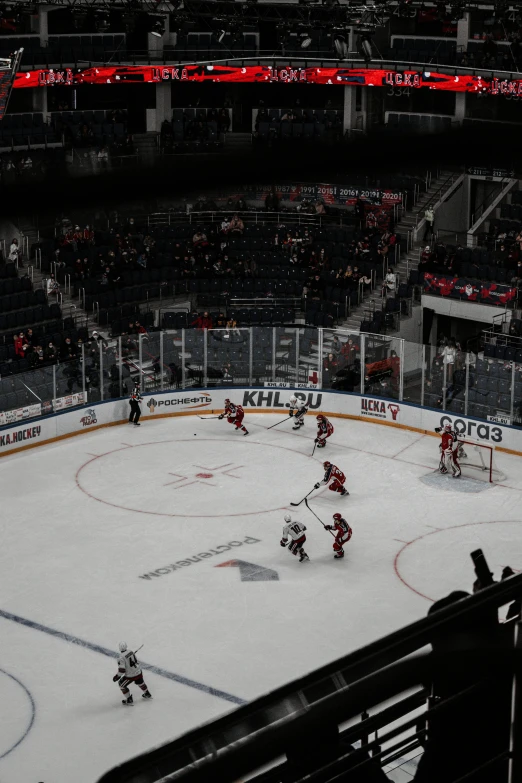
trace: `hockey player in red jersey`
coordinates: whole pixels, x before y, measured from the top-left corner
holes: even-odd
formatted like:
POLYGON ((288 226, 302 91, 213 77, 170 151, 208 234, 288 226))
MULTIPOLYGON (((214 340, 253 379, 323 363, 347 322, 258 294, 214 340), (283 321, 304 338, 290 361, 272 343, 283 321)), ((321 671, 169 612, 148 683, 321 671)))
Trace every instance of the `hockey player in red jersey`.
POLYGON ((334 531, 335 535, 335 539, 333 544, 334 556, 336 558, 344 558, 344 553, 343 544, 347 543, 350 539, 352 535, 352 530, 350 526, 340 513, 333 514, 334 525, 325 525, 325 529, 329 531, 334 531))
POLYGON ((333 425, 329 421, 323 414, 317 415, 318 429, 317 436, 315 442, 318 448, 325 447, 326 443, 326 439, 332 435, 334 431, 333 425))
POLYGON ((441 434, 440 455, 439 471, 443 474, 447 474, 449 465, 451 468, 453 477, 457 478, 461 476, 461 472, 460 465, 458 461, 459 443, 457 433, 452 428, 450 424, 446 424, 444 428, 435 428, 435 431, 441 434))
POLYGON ((319 482, 314 485, 314 489, 318 489, 322 484, 325 485, 331 481, 329 488, 329 490, 340 493, 342 496, 349 495, 349 492, 343 486, 346 480, 345 474, 336 466, 326 460, 323 464, 325 472, 322 482, 319 482))
POLYGON ((225 409, 223 413, 219 415, 218 419, 223 419, 226 415, 228 423, 235 424, 235 429, 242 431, 244 435, 250 434, 243 424, 244 412, 242 406, 233 404, 228 398, 225 401, 225 409))

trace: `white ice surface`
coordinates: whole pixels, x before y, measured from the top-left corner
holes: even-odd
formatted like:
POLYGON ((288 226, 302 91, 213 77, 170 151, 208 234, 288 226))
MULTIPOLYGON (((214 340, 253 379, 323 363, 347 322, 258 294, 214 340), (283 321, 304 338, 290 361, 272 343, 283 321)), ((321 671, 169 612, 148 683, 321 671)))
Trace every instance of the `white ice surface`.
POLYGON ((121 639, 136 647, 144 643, 139 660, 247 701, 425 615, 431 601, 454 589, 471 590, 473 576, 469 552, 481 546, 497 576, 504 564, 522 570, 522 475, 520 458, 499 454, 497 460, 507 479, 503 486, 480 485, 480 493, 462 493, 450 477, 448 492, 420 481, 438 467, 438 444, 434 438, 366 422, 335 420, 335 431, 326 448, 311 457, 315 421, 310 415, 297 435, 287 423, 267 431, 280 417, 250 413, 245 420, 251 434, 244 438, 225 422, 187 417, 147 421, 141 427, 117 426, 1 459, 2 512, 0 527, 0 778, 3 783, 93 783, 109 767, 235 707, 224 699, 156 673, 144 672, 154 699, 146 704, 134 688, 135 707, 124 708, 113 678, 116 663, 103 654, 5 617, 5 612, 112 651, 121 639), (342 561, 333 560, 332 539, 304 505, 290 509, 322 476, 322 461, 328 457, 348 475, 348 499, 322 489, 311 496, 311 507, 325 523, 341 510, 355 531, 342 561), (279 544, 286 508, 307 525, 309 563, 301 564, 279 544), (239 568, 215 568, 235 558, 278 571, 279 581, 241 582, 239 568), (139 577, 206 551, 212 556, 149 579, 139 577), (249 538, 259 540, 223 551, 215 548, 249 538))

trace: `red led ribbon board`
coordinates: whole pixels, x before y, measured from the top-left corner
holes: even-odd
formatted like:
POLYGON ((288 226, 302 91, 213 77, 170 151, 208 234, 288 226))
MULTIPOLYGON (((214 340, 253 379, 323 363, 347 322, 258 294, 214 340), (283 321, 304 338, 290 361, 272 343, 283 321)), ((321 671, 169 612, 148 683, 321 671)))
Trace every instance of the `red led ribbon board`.
POLYGON ((396 86, 458 92, 486 92, 494 94, 522 95, 522 80, 504 81, 465 74, 453 75, 432 72, 405 71, 400 73, 383 69, 331 68, 274 68, 267 66, 185 65, 156 67, 150 66, 103 66, 87 68, 83 70, 65 68, 18 72, 14 84, 15 88, 63 85, 75 86, 85 84, 131 84, 173 82, 221 82, 234 83, 265 82, 323 84, 377 87, 396 86))
POLYGON ((424 293, 434 293, 444 297, 453 295, 460 300, 479 302, 490 304, 506 304, 516 299, 517 289, 507 285, 490 282, 483 282, 460 278, 454 278, 425 273, 424 278, 424 293))

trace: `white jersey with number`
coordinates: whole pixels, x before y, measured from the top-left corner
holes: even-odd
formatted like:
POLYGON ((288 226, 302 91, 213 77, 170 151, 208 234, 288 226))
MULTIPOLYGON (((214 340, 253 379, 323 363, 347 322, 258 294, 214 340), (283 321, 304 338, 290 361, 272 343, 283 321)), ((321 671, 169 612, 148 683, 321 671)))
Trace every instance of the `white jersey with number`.
POLYGON ((302 537, 307 529, 305 525, 298 521, 295 520, 291 522, 284 525, 283 532, 283 539, 291 538, 292 540, 296 540, 302 537))
POLYGON ((127 652, 121 653, 118 659, 118 669, 119 673, 128 677, 136 677, 142 673, 142 669, 137 659, 135 654, 132 650, 128 650, 127 652))

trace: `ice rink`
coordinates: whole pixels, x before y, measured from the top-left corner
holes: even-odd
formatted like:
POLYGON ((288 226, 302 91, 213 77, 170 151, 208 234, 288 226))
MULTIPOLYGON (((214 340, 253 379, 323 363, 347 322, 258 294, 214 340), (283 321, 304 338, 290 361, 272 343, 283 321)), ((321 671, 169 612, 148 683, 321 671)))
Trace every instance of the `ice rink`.
POLYGON ((110 767, 425 615, 432 601, 454 589, 470 590, 474 579, 469 551, 481 546, 497 576, 505 564, 522 570, 522 458, 498 453, 496 462, 507 478, 498 486, 466 477, 460 481, 436 475, 439 442, 433 437, 368 422, 331 419, 336 429, 326 448, 312 453, 316 417, 306 416, 306 426, 294 434, 290 421, 268 430, 282 415, 253 413, 244 418, 251 435, 245 438, 224 421, 187 416, 142 421, 142 426, 115 426, 0 459, 2 502, 0 565, 0 783, 93 783, 110 767), (304 505, 291 509, 323 476, 322 460, 331 460, 348 475, 349 498, 321 489, 310 495, 310 506, 325 523, 340 510, 354 528, 344 560, 333 560, 332 538, 304 505), (145 703, 134 687, 135 707, 123 708, 119 689, 112 681, 119 640, 143 649, 138 653, 153 700, 145 703), (302 564, 279 544, 287 509, 308 527, 306 549, 311 561, 302 564))

